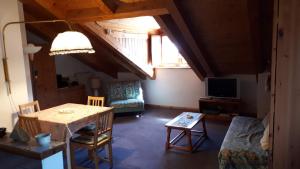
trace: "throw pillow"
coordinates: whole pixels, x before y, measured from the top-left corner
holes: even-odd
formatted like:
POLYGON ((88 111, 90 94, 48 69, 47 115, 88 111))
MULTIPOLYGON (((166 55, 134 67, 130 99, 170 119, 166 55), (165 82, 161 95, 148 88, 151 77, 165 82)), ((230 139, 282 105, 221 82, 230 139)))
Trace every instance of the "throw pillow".
POLYGON ((268 124, 265 129, 264 132, 263 136, 260 141, 261 146, 264 151, 265 149, 265 151, 269 149, 269 124, 268 124))
POLYGON ((123 100, 124 98, 122 84, 120 83, 112 83, 110 87, 110 99, 113 100, 123 100))
POLYGON ((125 94, 127 99, 134 99, 136 96, 134 88, 135 90, 135 83, 133 82, 125 82, 124 81, 123 86, 125 90, 125 94))
POLYGON ((265 129, 269 123, 269 114, 271 113, 269 113, 267 114, 266 115, 262 121, 262 123, 265 129))

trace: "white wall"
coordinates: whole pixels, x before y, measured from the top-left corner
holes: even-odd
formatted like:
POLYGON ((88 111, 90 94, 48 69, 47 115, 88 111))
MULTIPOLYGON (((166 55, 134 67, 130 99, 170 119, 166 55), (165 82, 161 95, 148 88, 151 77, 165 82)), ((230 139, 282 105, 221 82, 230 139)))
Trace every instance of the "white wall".
MULTIPOLYGON (((201 81, 191 69, 157 69, 156 76, 156 80, 149 80, 143 81, 145 102, 148 104, 168 106, 198 109, 198 101, 200 97, 205 97, 205 82, 201 81)), ((244 113, 257 113, 257 90, 256 75, 231 75, 225 77, 232 77, 240 79, 241 100, 243 101, 241 108, 244 113)))
POLYGON ((150 104, 157 105, 172 106, 177 107, 198 108, 198 102, 199 98, 205 96, 204 82, 200 81, 194 72, 190 69, 156 69, 156 80, 147 80, 143 82, 144 90, 145 103, 150 104))
MULTIPOLYGON (((17 106, 28 102, 32 100, 32 96, 29 66, 28 57, 24 55, 23 51, 23 47, 26 43, 24 26, 16 25, 12 25, 7 28, 5 32, 8 63, 9 72, 11 83, 12 94, 8 96, 7 88, 5 83, 3 67, 2 62, 0 65, 0 105, 1 109, 0 114, 0 127, 7 127, 8 131, 11 131, 16 114, 18 110, 17 106)), ((23 19, 22 5, 16 0, 0 0, 0 27, 2 28, 7 22, 24 20, 23 19)), ((0 52, 1 58, 3 58, 3 43, 1 39, 0 44, 1 45, 0 52)), ((1 38, 3 35, 1 31, 1 38)))
POLYGON ((241 110, 243 113, 250 114, 256 114, 257 112, 257 89, 258 85, 256 79, 256 75, 244 75, 236 74, 238 75, 233 75, 227 76, 225 77, 229 77, 238 78, 240 81, 240 97, 242 102, 241 105, 241 110))
MULTIPOLYGON (((149 79, 142 82, 144 93, 145 103, 148 104, 168 106, 189 108, 198 109, 198 99, 205 96, 205 83, 201 81, 191 69, 157 69, 155 81, 149 79)), ((57 67, 56 72, 65 76, 70 77, 71 80, 76 80, 82 84, 86 85, 87 94, 92 94, 92 90, 90 88, 89 79, 96 76, 100 78, 103 84, 107 83, 111 81, 133 80, 140 79, 132 73, 118 73, 118 79, 115 79, 101 72, 97 72, 91 68, 77 60, 69 56, 59 56, 55 58, 57 67)), ((258 94, 258 85, 255 75, 230 75, 229 77, 240 78, 241 96, 242 103, 241 107, 241 111, 250 114, 258 112, 258 110, 264 109, 262 106, 266 107, 267 101, 258 94)))
POLYGON ((271 100, 270 83, 268 85, 268 78, 270 75, 270 73, 261 73, 263 74, 259 74, 258 79, 257 97, 257 117, 261 119, 263 119, 267 113, 268 114, 270 111, 270 104, 271 100))

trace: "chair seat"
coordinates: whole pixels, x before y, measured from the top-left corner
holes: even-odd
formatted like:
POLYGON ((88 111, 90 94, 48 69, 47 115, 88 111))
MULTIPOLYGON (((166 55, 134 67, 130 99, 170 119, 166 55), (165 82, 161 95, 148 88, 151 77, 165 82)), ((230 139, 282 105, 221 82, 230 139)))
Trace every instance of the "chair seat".
POLYGON ((79 132, 91 132, 95 130, 96 129, 96 125, 97 124, 93 123, 91 124, 90 124, 80 129, 79 132))
POLYGON ((129 99, 125 100, 119 100, 113 101, 110 103, 110 107, 111 106, 115 108, 131 107, 142 107, 144 103, 142 100, 136 99, 129 99))
MULTIPOLYGON (((71 142, 74 142, 84 144, 90 145, 94 144, 94 138, 93 136, 81 135, 76 137, 75 137, 71 139, 71 142)), ((109 137, 105 134, 103 134, 99 136, 97 140, 99 142, 100 142, 108 138, 109 137)))

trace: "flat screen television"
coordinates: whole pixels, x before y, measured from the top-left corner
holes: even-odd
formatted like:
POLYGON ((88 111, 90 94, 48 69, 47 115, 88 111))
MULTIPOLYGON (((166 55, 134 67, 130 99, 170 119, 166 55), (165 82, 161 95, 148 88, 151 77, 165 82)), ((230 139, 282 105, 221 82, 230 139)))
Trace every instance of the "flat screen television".
POLYGON ((207 78, 206 81, 206 95, 207 97, 224 98, 234 98, 239 99, 240 97, 240 88, 239 79, 235 78, 207 78))

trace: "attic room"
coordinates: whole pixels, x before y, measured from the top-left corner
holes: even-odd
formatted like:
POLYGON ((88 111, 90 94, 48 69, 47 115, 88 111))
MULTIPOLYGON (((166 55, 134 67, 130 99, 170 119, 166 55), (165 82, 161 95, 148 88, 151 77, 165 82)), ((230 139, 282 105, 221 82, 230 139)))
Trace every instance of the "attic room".
POLYGON ((299 48, 300 36, 298 32, 300 25, 299 2, 295 0, 282 1, 276 0, 184 0, 65 0, 0 0, 1 53, 0 78, 0 157, 1 169, 69 169, 73 168, 158 169, 206 168, 211 169, 271 169, 300 168, 300 163, 296 155, 300 153, 299 95, 299 48))

